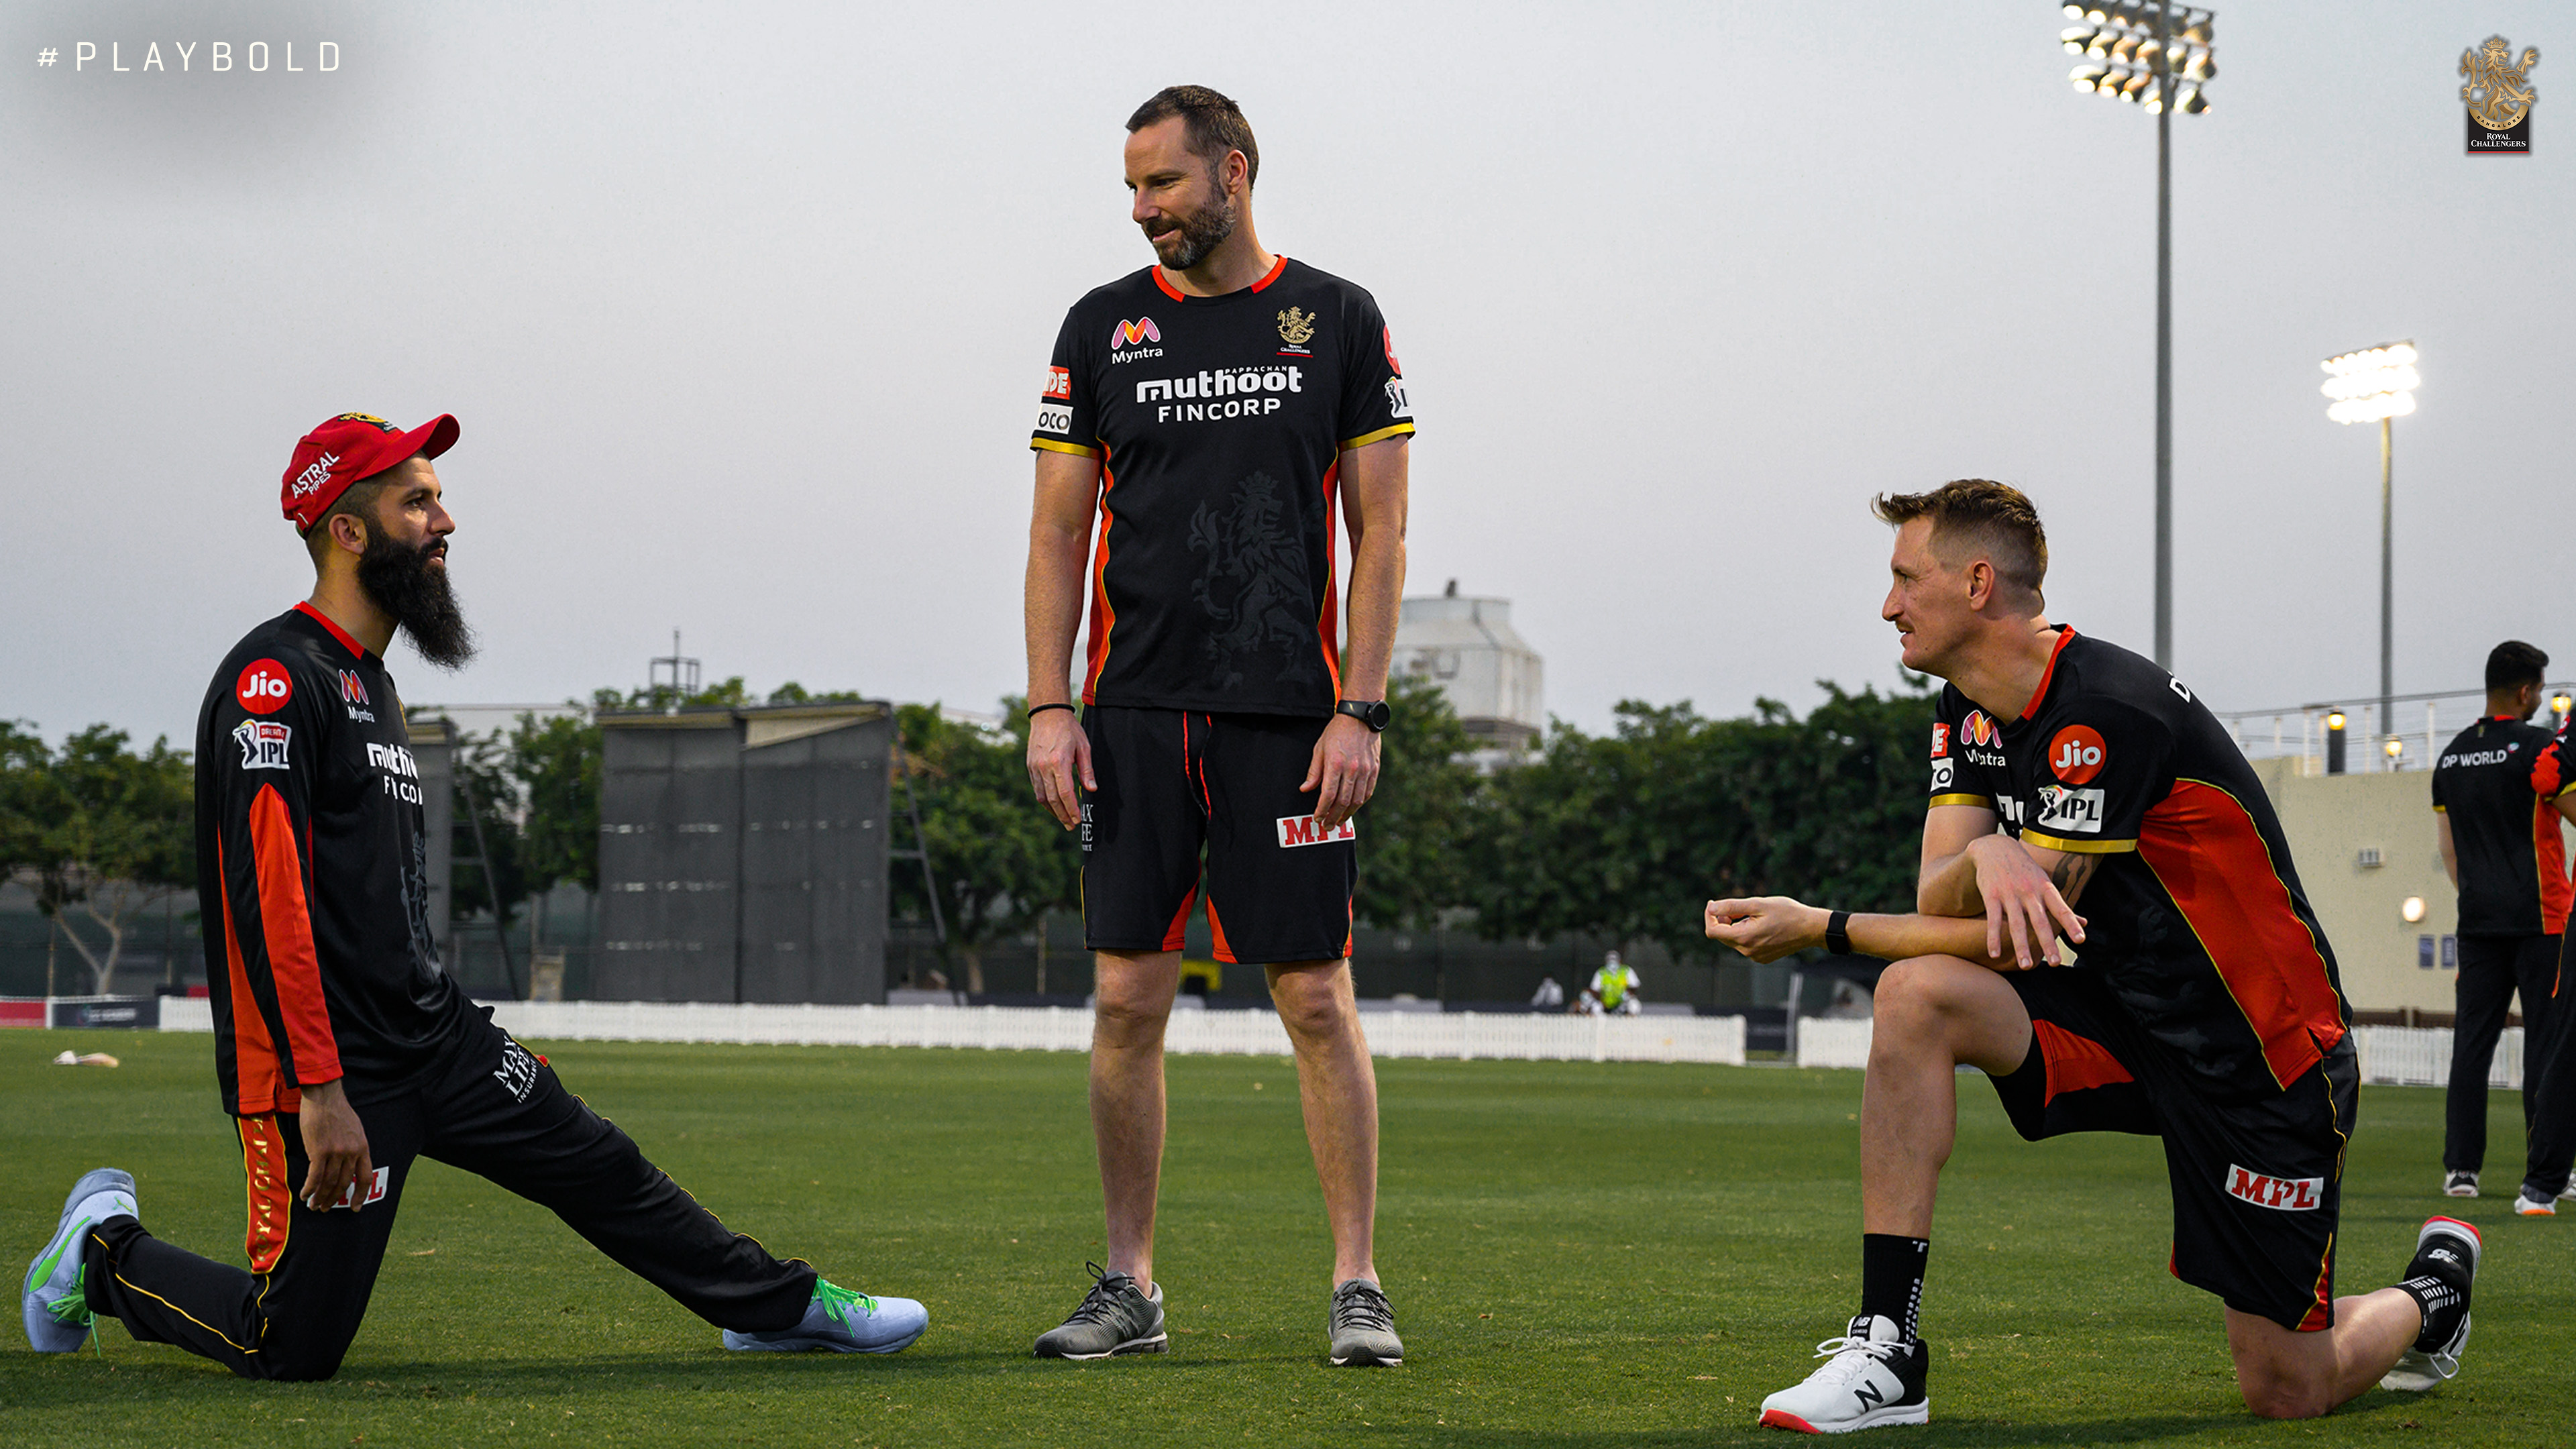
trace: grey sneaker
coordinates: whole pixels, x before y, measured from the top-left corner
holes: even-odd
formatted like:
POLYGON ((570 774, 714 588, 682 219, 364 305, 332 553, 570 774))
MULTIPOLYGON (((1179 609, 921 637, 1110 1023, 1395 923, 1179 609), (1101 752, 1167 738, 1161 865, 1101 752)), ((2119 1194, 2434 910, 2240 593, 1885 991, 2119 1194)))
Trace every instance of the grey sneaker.
POLYGON ((1065 1323, 1041 1336, 1035 1343, 1033 1357, 1093 1360, 1118 1355, 1165 1352, 1168 1345, 1161 1288, 1157 1284, 1150 1296, 1140 1291, 1129 1274, 1104 1272, 1097 1264, 1085 1264, 1095 1283, 1065 1323))
POLYGON ((2443 1191, 2446 1196, 2473 1199, 2480 1196, 2480 1174, 2473 1171, 2452 1170, 2446 1174, 2443 1191))
POLYGON ((1333 1293, 1330 1312, 1330 1363, 1335 1366, 1397 1366, 1403 1362, 1403 1346, 1395 1331, 1392 1308, 1378 1284, 1362 1279, 1351 1279, 1338 1286, 1333 1293))

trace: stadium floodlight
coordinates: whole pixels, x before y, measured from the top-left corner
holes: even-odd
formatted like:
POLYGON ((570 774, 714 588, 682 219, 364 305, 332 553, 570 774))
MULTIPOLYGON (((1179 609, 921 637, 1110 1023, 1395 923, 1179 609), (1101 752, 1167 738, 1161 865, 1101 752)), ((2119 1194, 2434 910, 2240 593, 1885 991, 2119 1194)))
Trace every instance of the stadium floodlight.
POLYGON ((2408 896, 2400 905, 2401 920, 2409 924, 2416 924, 2421 922, 2427 914, 2426 902, 2419 896, 2408 896))
POLYGON ((2343 424, 2374 421, 2379 423, 2382 472, 2381 723, 2387 722, 2393 689, 2393 552, 2392 419, 2415 412, 2414 392, 2421 380, 2415 365, 2420 355, 2410 339, 2353 351, 2326 359, 2321 365, 2329 376, 2320 389, 2330 400, 2328 417, 2343 424))
POLYGON ((2154 661, 2172 668, 2171 331, 2170 114, 2199 115, 2209 111, 2208 83, 2215 74, 2213 11, 2168 0, 2066 0, 2060 13, 2078 26, 2060 31, 2061 47, 2081 60, 2068 76, 2075 89, 2138 105, 2157 118, 2157 365, 2155 451, 2154 661))

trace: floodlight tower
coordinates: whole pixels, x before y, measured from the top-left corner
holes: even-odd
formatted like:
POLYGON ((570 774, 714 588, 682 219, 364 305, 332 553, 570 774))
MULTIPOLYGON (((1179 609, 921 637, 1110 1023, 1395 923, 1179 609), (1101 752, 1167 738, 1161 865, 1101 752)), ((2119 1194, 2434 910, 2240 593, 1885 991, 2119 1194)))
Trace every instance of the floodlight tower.
POLYGON ((2197 114, 2207 111, 2206 83, 2214 77, 2213 11, 2159 0, 2068 0, 2061 9, 2076 24, 2060 32, 2065 51, 2082 58, 2069 75, 2077 89, 2139 105, 2157 117, 2157 244, 2154 658, 2159 667, 2172 668, 2171 340, 2169 121, 2172 113, 2197 114))
POLYGON ((2414 390, 2420 385, 2416 349, 2410 339, 2327 358, 2321 365, 2329 376, 2320 389, 2331 401, 2327 415, 2341 424, 2378 421, 2382 470, 2382 575, 2380 633, 2380 729, 2392 742, 2396 739, 2390 714, 2393 691, 2393 552, 2392 419, 2415 412, 2414 390))

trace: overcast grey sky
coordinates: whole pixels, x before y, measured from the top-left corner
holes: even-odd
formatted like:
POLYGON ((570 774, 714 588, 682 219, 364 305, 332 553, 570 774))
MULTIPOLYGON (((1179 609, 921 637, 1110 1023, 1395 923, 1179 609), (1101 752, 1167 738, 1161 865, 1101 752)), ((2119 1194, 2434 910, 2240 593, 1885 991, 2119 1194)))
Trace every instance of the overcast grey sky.
MULTIPOLYGON (((335 411, 460 416, 463 440, 439 465, 460 524, 451 565, 486 652, 451 678, 394 649, 410 701, 544 700, 637 683, 676 625, 712 673, 983 708, 1022 683, 1019 613, 1034 395, 1064 308, 1151 255, 1125 216, 1120 121, 1159 85, 1193 80, 1238 98, 1263 141, 1256 214, 1268 245, 1369 286, 1391 319, 1416 406, 1410 590, 1504 595, 1547 664, 1550 711, 1599 729, 1618 698, 1691 699, 1713 713, 1896 677, 1873 492, 1984 474, 2025 486, 2051 526, 2051 613, 2143 652, 2150 640, 2154 121, 2071 88, 2044 0, 1925 6, 1012 6, 19 2, 0 16, 0 247, 9 307, 0 367, 0 712, 61 732, 95 720, 185 739, 212 666, 236 637, 307 590, 310 571, 275 499, 296 436, 335 411)), ((2221 7, 2215 111, 2175 120, 2177 672, 2221 710, 2376 691, 2377 486, 2374 430, 2326 420, 2320 357, 2410 335, 2423 350, 2421 411, 2396 425, 2400 691, 2471 684, 2490 643, 2522 635, 2576 666, 2569 565, 2576 61, 2562 5, 2243 4, 2221 7), (2494 32, 2543 51, 2530 158, 2464 157, 2459 53, 2494 32)))

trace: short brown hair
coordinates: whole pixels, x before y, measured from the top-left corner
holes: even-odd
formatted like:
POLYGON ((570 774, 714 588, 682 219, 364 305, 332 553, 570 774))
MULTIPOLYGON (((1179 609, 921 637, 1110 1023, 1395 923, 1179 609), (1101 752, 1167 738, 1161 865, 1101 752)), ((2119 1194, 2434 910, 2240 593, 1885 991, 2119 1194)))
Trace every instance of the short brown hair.
POLYGON ((1247 161, 1247 189, 1257 182, 1259 155, 1252 129, 1236 102, 1211 88, 1184 84, 1160 90, 1133 113, 1125 125, 1130 134, 1175 116, 1184 117, 1187 149, 1207 162, 1213 173, 1230 151, 1242 151, 1247 161))
POLYGON ((368 529, 371 542, 379 528, 377 503, 392 479, 390 470, 357 481, 347 486, 327 510, 301 535, 318 569, 331 544, 330 519, 345 514, 356 518, 368 529))
POLYGON ((2003 483, 1982 479, 1960 479, 1923 493, 1875 496, 1872 505, 1876 517, 1895 527, 1921 517, 1931 520, 1934 537, 1982 549, 1995 568, 1999 581, 2037 603, 2041 597, 2048 559, 2045 531, 2034 504, 2020 490, 2003 483))

